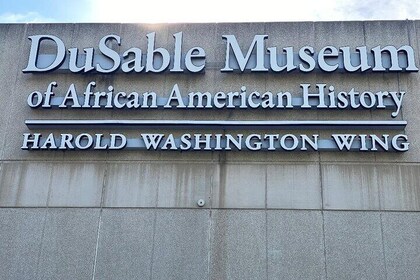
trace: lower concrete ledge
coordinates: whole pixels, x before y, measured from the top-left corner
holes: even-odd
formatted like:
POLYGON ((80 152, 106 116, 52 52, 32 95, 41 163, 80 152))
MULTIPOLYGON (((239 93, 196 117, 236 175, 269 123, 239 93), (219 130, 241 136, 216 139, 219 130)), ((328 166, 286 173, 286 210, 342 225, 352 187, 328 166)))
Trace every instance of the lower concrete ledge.
POLYGON ((0 263, 1 279, 91 279, 95 274, 95 279, 296 279, 420 279, 420 256, 417 251, 420 246, 420 212, 285 210, 258 210, 236 209, 226 210, 188 209, 52 208, 0 208, 0 263))

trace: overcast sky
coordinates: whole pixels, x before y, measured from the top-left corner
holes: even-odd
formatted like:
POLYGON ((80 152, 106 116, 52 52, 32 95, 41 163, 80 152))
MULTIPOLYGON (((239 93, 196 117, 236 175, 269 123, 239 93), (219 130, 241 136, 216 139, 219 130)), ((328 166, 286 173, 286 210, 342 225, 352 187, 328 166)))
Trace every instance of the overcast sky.
POLYGON ((276 0, 255 1, 237 0, 217 0, 203 1, 181 0, 155 0, 151 1, 139 0, 71 0, 67 1, 59 0, 0 0, 0 22, 4 23, 27 22, 125 22, 152 23, 185 22, 223 22, 278 21, 318 21, 365 20, 420 19, 420 0, 297 0, 286 1, 276 0))

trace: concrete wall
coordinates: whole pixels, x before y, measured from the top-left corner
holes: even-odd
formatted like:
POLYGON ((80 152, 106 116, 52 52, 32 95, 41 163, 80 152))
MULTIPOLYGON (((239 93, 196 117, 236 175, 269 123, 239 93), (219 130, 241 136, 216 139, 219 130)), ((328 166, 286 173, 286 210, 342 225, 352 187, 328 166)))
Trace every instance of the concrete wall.
MULTIPOLYGON (((216 68, 207 68, 205 74, 142 74, 87 75, 67 73, 23 74, 29 55, 30 42, 26 37, 38 34, 51 34, 60 37, 70 47, 82 48, 96 46, 102 36, 118 33, 122 39, 121 51, 133 46, 146 50, 146 33, 156 31, 158 44, 169 49, 173 46, 173 33, 184 31, 184 47, 202 46, 206 50, 208 64, 223 65, 225 42, 220 38, 224 34, 235 34, 242 48, 247 47, 256 34, 269 34, 268 45, 281 47, 310 45, 317 49, 327 45, 344 46, 410 45, 415 49, 417 62, 420 67, 420 21, 389 22, 370 22, 199 24, 146 25, 136 24, 60 24, 0 25, 0 235, 0 279, 327 279, 420 279, 420 115, 420 78, 418 73, 357 73, 223 74, 216 68), (316 120, 345 119, 378 120, 390 118, 388 112, 378 111, 240 111, 158 111, 72 110, 32 110, 26 103, 27 96, 34 90, 44 91, 51 81, 57 81, 62 95, 71 82, 81 89, 92 79, 104 90, 110 84, 121 90, 168 92, 176 82, 183 91, 208 90, 212 92, 238 90, 243 85, 258 91, 279 90, 299 91, 299 83, 325 82, 340 87, 355 87, 367 90, 395 90, 407 92, 399 119, 409 122, 405 131, 411 144, 409 152, 401 153, 224 151, 220 152, 110 151, 22 151, 22 133, 31 132, 23 122, 27 119, 133 119, 150 118, 235 120, 244 119, 312 119, 316 120), (202 209, 197 207, 197 199, 204 199, 207 203, 202 209)), ((134 138, 139 130, 123 130, 134 138)), ((195 132, 209 132, 198 128, 195 132)))

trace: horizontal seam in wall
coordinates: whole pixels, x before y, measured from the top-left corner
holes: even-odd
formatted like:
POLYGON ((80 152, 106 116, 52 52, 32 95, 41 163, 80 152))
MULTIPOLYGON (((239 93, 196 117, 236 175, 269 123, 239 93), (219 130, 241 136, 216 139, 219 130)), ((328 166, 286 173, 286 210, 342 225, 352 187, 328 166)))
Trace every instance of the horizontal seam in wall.
MULTIPOLYGON (((221 210, 233 210, 238 211, 242 210, 249 211, 313 211, 320 212, 318 211, 329 212, 378 212, 411 213, 420 213, 420 210, 376 210, 354 209, 307 209, 275 208, 218 208, 200 208, 178 207, 102 207, 102 209, 111 210, 174 210, 193 210, 198 211, 221 210)), ((6 206, 0 206, 0 209, 96 209, 100 211, 101 207, 61 207, 31 207, 33 206, 26 207, 18 206, 20 207, 6 206)))

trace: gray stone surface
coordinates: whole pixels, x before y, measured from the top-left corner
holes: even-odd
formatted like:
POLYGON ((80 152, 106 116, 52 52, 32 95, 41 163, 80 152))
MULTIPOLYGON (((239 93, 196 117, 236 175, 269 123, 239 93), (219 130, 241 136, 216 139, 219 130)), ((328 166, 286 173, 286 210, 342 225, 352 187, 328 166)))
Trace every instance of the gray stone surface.
POLYGON ((72 162, 74 163, 57 163, 52 166, 52 175, 50 181, 51 187, 49 195, 49 206, 68 207, 96 207, 100 206, 104 181, 104 176, 106 165, 102 163, 72 162))
POLYGON ((376 174, 374 165, 348 164, 322 164, 322 181, 324 204, 324 209, 370 210, 377 210, 380 208, 379 197, 379 192, 376 174))
POLYGON ((203 210, 157 210, 156 215, 156 222, 153 240, 154 244, 153 248, 152 271, 151 279, 199 279, 206 278, 208 271, 209 230, 209 211, 203 210))
MULTIPOLYGON (((311 162, 318 162, 319 158, 318 153, 314 152, 308 152, 308 153, 297 151, 286 152, 274 151, 257 151, 259 152, 243 150, 240 152, 228 152, 220 156, 225 158, 227 163, 241 163, 246 162, 251 164, 266 163, 298 163, 302 162, 306 163, 311 162)), ((259 116, 260 120, 264 120, 265 117, 268 117, 265 119, 274 120, 289 119, 302 120, 302 114, 299 118, 296 116, 300 115, 296 112, 291 112, 283 116, 280 112, 275 116, 269 116, 268 113, 264 115, 259 116)), ((293 131, 282 131, 282 135, 284 133, 299 133, 300 131, 293 130, 293 131)), ((269 133, 273 132, 271 129, 269 133)))
POLYGON ((41 280, 50 279, 92 279, 99 218, 99 209, 49 209, 47 215, 45 228, 43 233, 41 250, 38 263, 37 279, 41 280))
POLYGON ((217 24, 209 25, 204 23, 200 23, 192 25, 187 23, 181 23, 175 24, 175 23, 168 26, 168 41, 170 46, 174 46, 174 39, 173 34, 183 31, 183 51, 186 52, 191 48, 199 46, 205 50, 206 54, 206 62, 214 62, 220 60, 215 54, 216 50, 214 47, 214 41, 220 37, 216 36, 217 24))
POLYGON ((299 164, 293 165, 271 165, 267 167, 267 208, 303 209, 321 209, 322 205, 321 198, 321 187, 319 165, 299 164))
POLYGON ((241 210, 212 210, 211 234, 210 279, 218 280, 221 279, 267 279, 267 274, 266 270, 267 262, 266 234, 266 216, 265 211, 241 210))
POLYGON ((198 163, 192 164, 172 164, 160 164, 156 166, 159 173, 158 178, 158 190, 157 207, 181 207, 196 208, 198 199, 204 199, 206 203, 205 207, 210 207, 211 203, 210 199, 211 189, 214 184, 214 180, 215 166, 212 164, 202 164, 198 163))
MULTIPOLYGON (((398 80, 400 89, 406 92, 404 103, 402 110, 402 115, 405 120, 407 120, 408 124, 405 131, 409 138, 410 146, 409 151, 398 157, 396 159, 389 156, 390 161, 406 162, 411 163, 420 161, 420 128, 417 124, 418 124, 420 120, 420 116, 418 113, 420 109, 420 103, 418 103, 418 86, 420 83, 420 78, 418 74, 411 74, 409 75, 400 76, 398 80)), ((416 55, 420 52, 417 50, 416 55)), ((419 58, 419 55, 416 56, 419 58)))
POLYGON ((322 164, 322 172, 324 203, 324 209, 367 210, 389 210, 418 211, 420 208, 420 191, 418 166, 411 164, 362 164, 322 164))
POLYGON ((98 236, 99 209, 71 209, 67 208, 33 209, 0 208, 0 257, 1 279, 92 279, 92 273, 96 270, 95 279, 131 279, 140 277, 146 279, 260 279, 388 279, 409 280, 419 278, 419 251, 420 217, 418 213, 390 212, 320 211, 274 210, 216 210, 156 209, 104 209, 101 216, 100 231, 98 236), (95 261, 96 245, 98 247, 95 261))
POLYGON ((377 167, 378 181, 380 191, 381 207, 384 210, 420 211, 420 166, 409 164, 400 164, 396 165, 383 165, 377 167))
POLYGON ((0 96, 0 127, 2 128, 0 131, 0 156, 3 160, 5 141, 10 135, 6 127, 12 122, 16 124, 11 116, 13 116, 14 109, 11 105, 14 101, 15 95, 13 94, 17 85, 17 80, 16 76, 18 76, 20 72, 19 63, 19 54, 23 52, 23 46, 26 40, 25 35, 27 26, 15 24, 16 25, 6 25, 2 24, 0 28, 1 37, 0 50, 2 50, 0 53, 0 82, 2 94, 0 96))
POLYGON ((408 26, 408 21, 392 21, 364 21, 365 35, 365 42, 368 47, 374 47, 378 45, 386 45, 391 44, 399 47, 400 46, 409 43, 408 26))
POLYGON ((383 212, 382 217, 385 257, 386 262, 387 278, 389 280, 403 280, 420 279, 420 213, 411 213, 383 212))
POLYGON ((2 162, 0 172, 0 206, 21 207, 43 207, 47 206, 48 200, 48 196, 50 185, 52 164, 48 163, 14 162, 2 162))
POLYGON ((312 32, 315 28, 315 24, 312 22, 303 22, 299 23, 295 22, 265 22, 265 30, 270 37, 266 40, 270 46, 278 46, 278 50, 280 53, 280 48, 291 46, 298 48, 311 44, 313 45, 315 38, 315 34, 312 32), (280 28, 281 32, 277 32, 280 28))
POLYGON ((95 207, 100 206, 106 164, 99 163, 76 162, 68 164, 59 162, 53 163, 43 161, 39 162, 3 162, 0 172, 0 206, 32 207, 58 206, 69 207, 95 207))
POLYGON ((266 166, 260 164, 256 165, 236 164, 227 164, 222 162, 219 166, 218 175, 214 177, 218 182, 218 188, 215 188, 212 194, 213 208, 265 208, 266 202, 266 166))
POLYGON ((365 43, 364 32, 363 33, 364 26, 364 22, 356 21, 347 21, 343 22, 318 22, 314 23, 315 48, 320 49, 328 45, 348 46, 354 48, 361 46, 365 43))
MULTIPOLYGON (((401 114, 404 119, 407 120, 408 124, 406 128, 406 132, 410 138, 410 144, 411 142, 410 150, 402 155, 404 160, 399 160, 406 162, 418 162, 419 160, 418 143, 417 145, 418 133, 419 128, 417 124, 420 118, 419 114, 418 114, 420 106, 418 102, 418 87, 420 79, 418 73, 411 73, 407 75, 402 75, 398 76, 398 88, 402 91, 406 92, 403 105, 401 114)), ((419 60, 418 39, 416 38, 416 34, 410 34, 408 39, 410 40, 410 45, 415 49, 417 68, 420 65, 419 60)), ((416 33, 414 29, 412 33, 416 33)))
POLYGON ((36 279, 36 275, 39 258, 39 254, 41 246, 41 240, 43 233, 43 229, 45 222, 46 209, 14 209, 0 208, 0 272, 0 279, 5 280, 31 280, 36 279))
POLYGON ((384 256, 382 241, 380 214, 376 212, 354 212, 324 211, 324 223, 326 256, 327 278, 332 280, 335 279, 340 280, 355 279, 386 280, 384 256))
POLYGON ((268 264, 268 279, 278 280, 283 279, 287 280, 294 279, 326 279, 323 232, 323 221, 321 211, 275 211, 269 210, 267 213, 267 234, 268 264))
POLYGON ((156 214, 151 210, 127 209, 104 209, 102 213, 97 256, 95 274, 95 279, 150 279, 152 262, 152 249, 154 245, 153 237, 154 223, 156 214))
POLYGON ((131 162, 120 162, 116 163, 110 163, 108 166, 108 173, 104 195, 104 207, 155 207, 157 203, 157 197, 159 176, 159 172, 156 164, 131 162))

